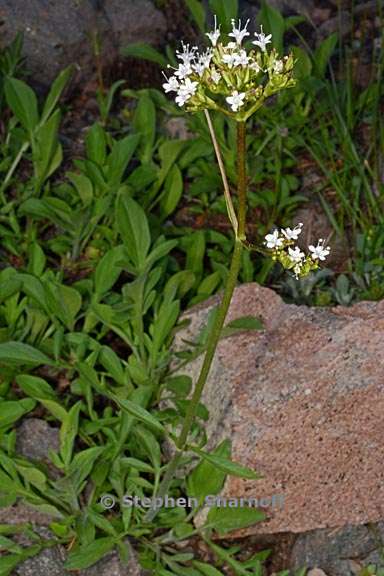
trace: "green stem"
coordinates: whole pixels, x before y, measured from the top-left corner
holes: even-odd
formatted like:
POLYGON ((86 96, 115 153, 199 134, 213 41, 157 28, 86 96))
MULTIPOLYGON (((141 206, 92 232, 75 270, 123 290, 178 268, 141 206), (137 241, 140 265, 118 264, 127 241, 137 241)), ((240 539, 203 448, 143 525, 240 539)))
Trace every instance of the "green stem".
POLYGON ((4 193, 11 179, 13 174, 17 167, 25 151, 29 148, 30 144, 29 142, 24 142, 21 146, 18 153, 15 158, 5 177, 1 187, 0 192, 3 202, 5 202, 5 198, 4 193))
MULTIPOLYGON (((185 417, 180 435, 176 442, 177 449, 173 457, 170 461, 156 496, 162 499, 166 496, 187 445, 188 438, 205 385, 211 368, 215 353, 237 281, 241 265, 241 258, 245 236, 246 202, 245 132, 245 123, 241 122, 237 126, 238 189, 238 235, 235 240, 235 245, 230 268, 223 296, 210 334, 208 338, 208 344, 198 379, 190 402, 185 417)), ((151 522, 159 510, 151 508, 146 515, 145 521, 151 522)))

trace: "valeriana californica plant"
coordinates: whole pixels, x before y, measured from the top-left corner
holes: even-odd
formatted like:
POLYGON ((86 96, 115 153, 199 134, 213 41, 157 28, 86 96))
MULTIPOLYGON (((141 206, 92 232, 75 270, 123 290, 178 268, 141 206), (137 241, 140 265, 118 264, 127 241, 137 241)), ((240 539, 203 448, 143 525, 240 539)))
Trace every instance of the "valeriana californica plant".
POLYGON ((240 122, 245 121, 261 106, 268 97, 295 84, 292 74, 294 62, 292 54, 281 58, 273 48, 269 53, 267 48, 271 41, 271 35, 265 35, 262 29, 251 42, 252 48, 247 51, 242 43, 250 34, 247 29, 249 21, 248 19, 243 28, 240 20, 237 24, 232 19, 232 30, 229 34, 226 43, 221 41, 221 35, 215 19, 215 30, 207 34, 211 43, 210 47, 199 54, 198 48, 182 44, 182 50, 175 52, 181 63, 163 85, 165 92, 176 92, 175 102, 189 112, 206 110, 218 110, 240 122))
MULTIPOLYGON (((189 448, 188 438, 196 412, 211 366, 240 270, 242 249, 251 247, 246 240, 246 121, 262 106, 266 99, 284 89, 296 85, 293 75, 294 61, 292 54, 281 57, 273 48, 269 50, 273 35, 264 33, 262 28, 252 38, 248 28, 249 20, 243 25, 232 20, 232 30, 224 41, 215 17, 214 30, 206 34, 211 45, 200 53, 197 47, 182 44, 182 49, 175 53, 180 63, 170 76, 165 75, 166 81, 163 86, 166 93, 175 93, 175 102, 188 112, 204 111, 210 132, 222 178, 228 214, 235 234, 235 242, 230 269, 223 296, 212 327, 200 373, 189 404, 179 437, 175 439, 177 449, 165 472, 157 496, 164 498, 174 476, 185 449, 189 448), (237 211, 234 207, 219 146, 210 117, 209 110, 221 112, 237 122, 237 211)), ((296 277, 301 277, 316 269, 329 253, 330 249, 320 239, 317 246, 309 246, 310 255, 305 255, 295 243, 301 231, 302 224, 292 229, 276 230, 266 236, 263 249, 254 248, 270 255, 287 269, 292 270, 296 277)), ((156 509, 150 509, 146 518, 151 521, 157 513, 156 509)))

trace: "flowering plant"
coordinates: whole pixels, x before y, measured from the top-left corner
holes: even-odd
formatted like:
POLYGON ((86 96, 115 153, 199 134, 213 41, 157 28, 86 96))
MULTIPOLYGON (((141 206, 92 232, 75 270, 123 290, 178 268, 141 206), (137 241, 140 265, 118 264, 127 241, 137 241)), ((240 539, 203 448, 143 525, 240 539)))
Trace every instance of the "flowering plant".
MULTIPOLYGON (((235 234, 235 244, 230 268, 222 299, 213 323, 200 373, 187 409, 180 434, 175 440, 177 450, 168 465, 157 494, 158 498, 165 496, 183 456, 183 452, 189 447, 189 435, 222 331, 240 269, 242 252, 244 248, 266 252, 287 269, 292 270, 296 277, 306 276, 311 270, 315 270, 330 252, 321 239, 316 246, 309 246, 310 255, 305 255, 295 243, 301 233, 302 225, 273 232, 267 235, 262 249, 252 246, 246 239, 246 191, 247 187, 246 170, 246 120, 259 109, 268 97, 295 84, 293 75, 294 61, 292 54, 280 58, 275 50, 267 51, 273 35, 263 33, 262 27, 255 37, 248 52, 243 42, 250 34, 248 29, 249 20, 243 25, 232 20, 232 29, 225 44, 221 39, 221 33, 215 18, 215 29, 207 34, 212 45, 200 54, 198 48, 182 44, 182 51, 177 51, 176 55, 180 62, 170 77, 166 76, 166 81, 163 85, 165 92, 176 92, 175 102, 189 112, 204 111, 208 125, 222 178, 228 214, 235 234), (208 110, 220 111, 237 122, 237 210, 234 206, 220 149, 208 110)), ((152 520, 157 513, 154 508, 147 513, 147 520, 152 520)))
POLYGON ((259 108, 268 97, 295 84, 293 73, 294 60, 292 54, 280 59, 275 50, 267 51, 267 45, 271 43, 271 34, 265 35, 262 29, 251 43, 257 47, 248 51, 242 46, 243 40, 251 34, 247 30, 249 19, 242 29, 241 20, 237 25, 232 19, 232 30, 229 34, 229 41, 225 44, 220 41, 221 34, 215 20, 215 29, 207 34, 212 46, 200 54, 198 48, 183 44, 182 51, 177 51, 176 55, 180 62, 174 73, 163 85, 165 92, 176 92, 175 102, 188 111, 193 112, 210 109, 220 111, 240 122, 245 121, 259 108))
POLYGON ((298 238, 302 230, 303 223, 299 223, 294 229, 288 228, 282 229, 280 233, 277 229, 271 233, 266 235, 265 240, 266 247, 271 250, 273 260, 279 261, 285 269, 293 269, 296 278, 306 276, 310 271, 315 270, 319 267, 319 261, 324 261, 326 257, 330 252, 330 247, 324 245, 325 240, 319 239, 317 246, 309 245, 309 251, 312 253, 307 255, 300 250, 299 246, 291 247, 298 238))

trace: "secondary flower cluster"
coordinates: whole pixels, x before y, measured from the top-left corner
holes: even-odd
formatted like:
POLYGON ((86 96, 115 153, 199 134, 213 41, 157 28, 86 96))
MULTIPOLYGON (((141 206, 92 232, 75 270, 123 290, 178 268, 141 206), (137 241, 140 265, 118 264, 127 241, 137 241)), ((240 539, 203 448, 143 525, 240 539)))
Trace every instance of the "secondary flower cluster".
POLYGON ((249 20, 242 27, 241 20, 237 23, 232 19, 232 29, 225 44, 220 41, 221 33, 215 19, 215 29, 207 34, 212 45, 203 52, 199 52, 197 47, 182 44, 182 51, 176 51, 176 56, 180 63, 163 85, 165 92, 176 92, 175 102, 189 111, 198 111, 206 109, 220 110, 240 121, 245 121, 261 106, 265 99, 284 88, 295 85, 292 73, 294 63, 292 55, 279 58, 275 49, 268 52, 267 47, 271 42, 272 34, 266 35, 261 28, 252 41, 254 47, 247 51, 242 41, 251 34, 247 29, 249 20))
POLYGON ((302 230, 302 222, 292 229, 288 228, 279 230, 275 230, 271 233, 266 235, 265 240, 266 247, 272 251, 272 258, 282 264, 284 268, 292 270, 297 278, 306 276, 311 271, 319 268, 319 261, 324 261, 330 252, 330 247, 325 245, 324 239, 319 239, 317 246, 309 245, 310 254, 306 254, 300 250, 298 246, 293 246, 295 242, 298 238, 302 230))

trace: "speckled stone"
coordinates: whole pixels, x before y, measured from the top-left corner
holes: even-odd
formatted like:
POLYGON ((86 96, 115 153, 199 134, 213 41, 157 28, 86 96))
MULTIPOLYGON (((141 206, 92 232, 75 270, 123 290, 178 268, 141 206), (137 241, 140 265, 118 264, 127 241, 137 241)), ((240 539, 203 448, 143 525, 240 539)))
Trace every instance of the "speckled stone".
POLYGON ((360 574, 364 567, 374 564, 379 566, 383 566, 382 551, 384 532, 384 522, 380 522, 375 525, 363 526, 346 526, 339 528, 315 530, 299 536, 292 548, 291 559, 292 568, 297 569, 305 566, 310 568, 320 567, 331 576, 356 576, 360 574))
POLYGON ((30 460, 45 461, 50 461, 49 456, 50 449, 54 452, 58 452, 60 447, 59 434, 59 429, 51 426, 44 420, 37 418, 25 418, 17 429, 16 434, 16 449, 17 453, 30 460))
POLYGON ((307 575, 308 576, 327 576, 323 570, 316 568, 314 569, 309 571, 307 575))
MULTIPOLYGON (((223 492, 223 496, 266 498, 281 494, 284 498, 284 507, 267 510, 268 520, 252 527, 241 533, 307 532, 314 529, 364 524, 382 519, 384 515, 384 353, 384 302, 363 302, 349 308, 313 308, 286 304, 272 290, 250 283, 236 289, 228 320, 247 315, 261 317, 265 330, 241 333, 222 340, 219 345, 204 395, 204 401, 210 412, 210 420, 207 426, 210 447, 226 437, 232 438, 233 458, 261 473, 263 480, 247 481, 233 477, 228 479, 223 492)), ((177 334, 176 349, 183 348, 185 340, 193 340, 206 322, 209 313, 218 301, 214 299, 189 311, 185 316, 191 320, 189 327, 177 334)), ((195 378, 201 364, 201 357, 182 370, 195 378)))

